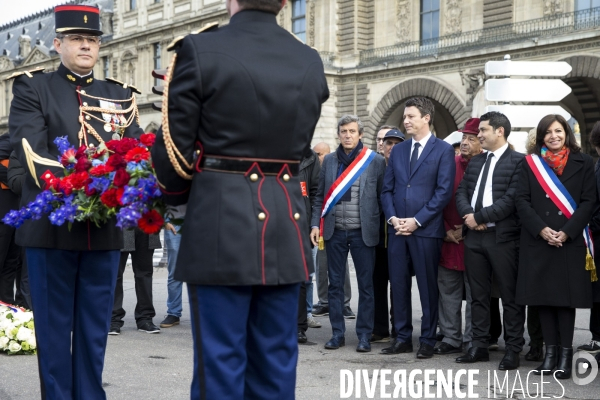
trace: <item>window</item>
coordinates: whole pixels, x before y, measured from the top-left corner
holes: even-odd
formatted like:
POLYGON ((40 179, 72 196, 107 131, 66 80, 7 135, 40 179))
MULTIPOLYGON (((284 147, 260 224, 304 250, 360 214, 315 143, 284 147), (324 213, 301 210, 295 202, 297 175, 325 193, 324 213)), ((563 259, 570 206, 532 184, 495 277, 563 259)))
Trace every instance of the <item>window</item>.
MULTIPOLYGON (((153 68, 156 69, 160 69, 161 67, 161 46, 159 43, 155 43, 154 45, 153 43, 153 68)), ((155 78, 154 82, 154 86, 161 85, 161 80, 155 78)))
POLYGON ((106 55, 105 57, 102 57, 102 66, 104 79, 106 79, 108 77, 110 77, 110 68, 109 59, 106 55))
POLYGON ((439 36, 439 24, 440 2, 439 0, 421 0, 421 37, 422 45, 433 44, 439 36))
POLYGON ((575 0, 575 11, 579 11, 588 10, 592 8, 600 7, 600 0, 575 0))
POLYGON ((584 29, 595 26, 596 21, 600 16, 600 0, 575 0, 575 29, 584 29))
POLYGON ((292 32, 297 36, 304 42, 306 42, 306 0, 292 0, 292 32))
POLYGON ((136 8, 136 2, 138 1, 134 0, 129 0, 129 10, 135 10, 136 8))

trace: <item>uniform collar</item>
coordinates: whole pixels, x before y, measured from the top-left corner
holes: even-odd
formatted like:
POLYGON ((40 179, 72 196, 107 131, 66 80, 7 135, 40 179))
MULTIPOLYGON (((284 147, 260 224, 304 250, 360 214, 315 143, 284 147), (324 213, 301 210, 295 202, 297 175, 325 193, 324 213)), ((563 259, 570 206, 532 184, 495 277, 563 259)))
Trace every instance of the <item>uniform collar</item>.
POLYGON ((275 14, 268 12, 250 9, 248 10, 243 10, 238 12, 233 16, 231 18, 229 24, 231 25, 244 22, 264 22, 277 23, 275 14))
POLYGON ((57 70, 58 75, 59 75, 69 82, 82 87, 88 86, 92 84, 94 80, 93 69, 91 73, 83 77, 76 74, 71 71, 61 63, 57 70))

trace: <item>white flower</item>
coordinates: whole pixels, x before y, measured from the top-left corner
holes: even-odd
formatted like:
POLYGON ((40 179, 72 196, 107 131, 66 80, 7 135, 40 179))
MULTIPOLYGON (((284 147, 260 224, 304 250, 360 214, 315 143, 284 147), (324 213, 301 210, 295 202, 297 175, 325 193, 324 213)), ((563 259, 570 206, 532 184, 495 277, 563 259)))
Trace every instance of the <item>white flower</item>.
POLYGON ((10 319, 2 319, 4 320, 0 320, 0 330, 6 330, 7 327, 13 327, 13 321, 10 319))
POLYGON ((20 325, 18 324, 23 324, 33 319, 33 313, 31 312, 18 312, 14 314, 15 324, 20 325))
POLYGON ((11 341, 8 347, 8 350, 11 352, 17 352, 21 350, 21 345, 15 341, 11 341))
POLYGON ((29 329, 23 326, 19 327, 16 337, 18 341, 25 341, 33 334, 32 330, 29 329))
POLYGON ((8 337, 4 336, 2 337, 0 337, 0 350, 4 350, 8 345, 9 341, 8 337))
POLYGON ((30 349, 34 350, 37 346, 36 344, 36 340, 35 335, 32 334, 26 341, 30 346, 30 349))
POLYGON ((14 325, 11 324, 5 327, 4 329, 6 336, 10 339, 14 339, 16 332, 14 325))

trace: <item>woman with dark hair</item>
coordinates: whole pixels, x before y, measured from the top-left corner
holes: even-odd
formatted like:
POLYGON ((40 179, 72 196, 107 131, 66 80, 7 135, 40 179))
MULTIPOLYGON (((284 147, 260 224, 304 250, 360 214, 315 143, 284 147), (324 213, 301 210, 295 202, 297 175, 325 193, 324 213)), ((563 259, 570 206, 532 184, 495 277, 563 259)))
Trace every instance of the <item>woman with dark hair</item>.
POLYGON ((591 308, 592 302, 591 270, 593 249, 588 250, 584 236, 589 235, 588 224, 596 205, 596 184, 592 157, 582 153, 566 120, 561 115, 547 115, 538 123, 533 153, 527 156, 520 173, 516 197, 516 207, 522 223, 519 268, 517 286, 517 303, 532 306, 538 306, 543 336, 546 343, 546 353, 543 363, 533 372, 539 375, 543 371, 556 371, 555 376, 560 379, 568 379, 571 375, 573 352, 572 345, 575 321, 576 308, 591 308))
MULTIPOLYGON (((589 328, 592 335, 591 341, 587 344, 579 346, 578 350, 586 351, 592 354, 596 354, 597 360, 600 355, 600 281, 597 281, 592 284, 593 301, 593 305, 590 316, 589 328)), ((595 254, 600 254, 600 204, 596 208, 589 225, 591 230, 594 244, 595 254)), ((600 122, 597 122, 591 130, 589 142, 600 156, 600 122)), ((600 198, 600 159, 595 166, 596 182, 599 196, 600 198)))

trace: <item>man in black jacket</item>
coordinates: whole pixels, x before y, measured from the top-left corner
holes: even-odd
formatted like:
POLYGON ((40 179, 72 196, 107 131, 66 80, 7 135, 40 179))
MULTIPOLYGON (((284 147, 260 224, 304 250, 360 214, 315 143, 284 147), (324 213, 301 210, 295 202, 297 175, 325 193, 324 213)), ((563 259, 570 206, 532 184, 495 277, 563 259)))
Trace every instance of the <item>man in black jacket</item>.
POLYGON ((301 42, 278 25, 276 17, 286 0, 227 0, 226 6, 231 18, 228 25, 189 35, 173 44, 179 50, 168 72, 172 74, 163 108, 163 124, 152 150, 158 179, 166 202, 173 206, 188 204, 174 279, 188 283, 195 351, 191 399, 294 399, 298 351, 297 312, 300 283, 308 280, 312 270, 310 245, 306 234, 310 217, 301 193, 299 163, 308 151, 323 104, 329 95, 322 62, 318 52, 301 42))
POLYGON ((478 136, 485 153, 473 157, 466 170, 456 194, 457 210, 463 218, 468 229, 465 240, 465 266, 472 296, 472 329, 473 335, 472 346, 465 355, 455 359, 459 363, 470 363, 489 360, 488 348, 490 336, 490 305, 492 272, 498 280, 504 312, 504 324, 506 343, 506 353, 499 365, 499 370, 511 370, 519 367, 519 358, 524 342, 525 307, 515 304, 520 228, 520 223, 515 206, 515 195, 519 172, 524 155, 513 150, 506 141, 512 127, 506 116, 497 112, 490 112, 481 116, 478 136))
MULTIPOLYGON (((300 163, 298 176, 300 181, 301 191, 306 207, 307 216, 312 214, 312 207, 318 188, 320 168, 317 155, 311 148, 308 154, 300 163)), ((313 275, 311 274, 308 281, 301 283, 298 307, 298 343, 307 343, 306 331, 309 325, 307 318, 308 311, 307 307, 308 303, 312 304, 312 296, 307 303, 307 285, 312 285, 312 279, 313 275)), ((313 247, 313 261, 315 257, 314 253, 315 247, 313 247)), ((313 327, 321 327, 320 323, 318 325, 313 327)))

